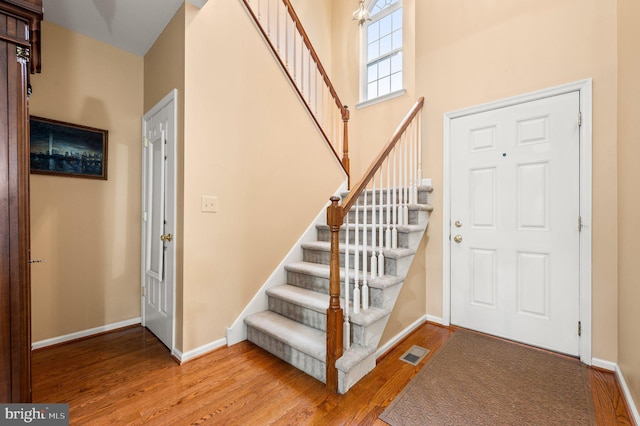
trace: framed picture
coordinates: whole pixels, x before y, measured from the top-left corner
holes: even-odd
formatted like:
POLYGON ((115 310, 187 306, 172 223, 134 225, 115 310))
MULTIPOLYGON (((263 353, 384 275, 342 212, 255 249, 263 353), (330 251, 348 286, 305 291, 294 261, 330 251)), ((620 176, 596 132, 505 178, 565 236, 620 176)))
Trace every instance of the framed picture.
POLYGON ((108 131, 39 117, 30 116, 30 151, 31 173, 107 180, 108 131))

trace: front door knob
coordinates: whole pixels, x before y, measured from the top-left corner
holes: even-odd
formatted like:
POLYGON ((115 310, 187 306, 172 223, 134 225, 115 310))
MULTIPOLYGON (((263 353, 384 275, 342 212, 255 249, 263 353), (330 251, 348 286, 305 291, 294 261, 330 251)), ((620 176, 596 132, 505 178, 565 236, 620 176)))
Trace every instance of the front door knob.
POLYGON ((461 235, 458 235, 454 236, 454 240, 457 244, 458 243, 462 242, 463 239, 461 235))

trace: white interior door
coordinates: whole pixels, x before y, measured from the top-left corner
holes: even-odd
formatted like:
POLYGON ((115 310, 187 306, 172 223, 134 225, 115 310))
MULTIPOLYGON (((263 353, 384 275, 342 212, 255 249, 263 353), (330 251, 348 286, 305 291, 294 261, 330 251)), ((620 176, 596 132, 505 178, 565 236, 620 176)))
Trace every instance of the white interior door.
POLYGON ((579 355, 578 323, 580 316, 579 274, 580 270, 579 246, 580 166, 579 95, 578 91, 453 119, 451 123, 450 251, 451 265, 451 322, 456 325, 572 355, 579 355))
POLYGON ((143 151, 143 221, 142 252, 143 265, 142 278, 142 296, 143 324, 161 340, 168 348, 173 349, 174 337, 175 249, 175 122, 175 90, 144 116, 143 123, 144 142, 143 151))

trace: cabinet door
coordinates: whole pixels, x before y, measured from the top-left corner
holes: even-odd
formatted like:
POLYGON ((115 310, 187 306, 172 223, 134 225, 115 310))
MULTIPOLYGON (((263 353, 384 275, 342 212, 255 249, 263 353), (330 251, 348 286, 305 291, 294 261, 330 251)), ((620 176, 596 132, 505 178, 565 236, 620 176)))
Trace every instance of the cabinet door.
POLYGON ((31 402, 31 347, 29 245, 29 182, 27 82, 28 46, 29 25, 27 20, 0 13, 0 99, 4 100, 0 104, 0 363, 0 402, 31 402))

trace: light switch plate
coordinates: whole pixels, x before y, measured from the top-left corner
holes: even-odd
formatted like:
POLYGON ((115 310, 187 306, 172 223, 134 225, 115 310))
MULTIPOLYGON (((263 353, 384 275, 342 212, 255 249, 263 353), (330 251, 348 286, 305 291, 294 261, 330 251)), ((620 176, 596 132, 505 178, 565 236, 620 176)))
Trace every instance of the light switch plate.
POLYGON ((204 212, 209 212, 213 213, 217 212, 218 208, 218 201, 217 197, 213 196, 202 196, 201 199, 201 211, 204 212))

